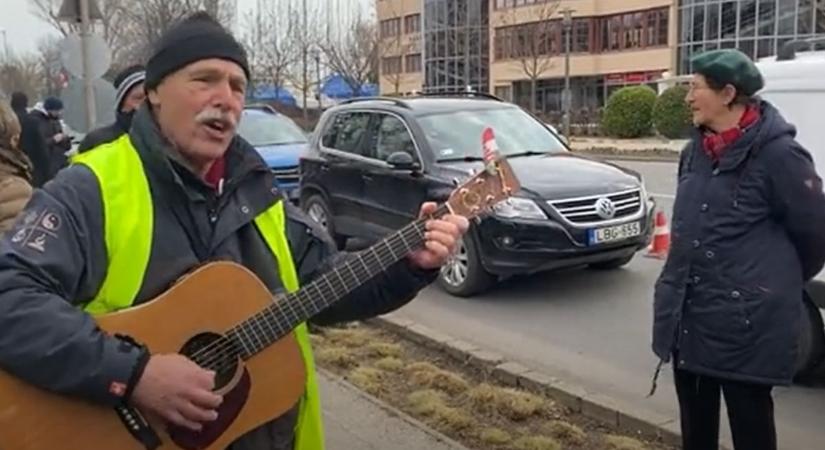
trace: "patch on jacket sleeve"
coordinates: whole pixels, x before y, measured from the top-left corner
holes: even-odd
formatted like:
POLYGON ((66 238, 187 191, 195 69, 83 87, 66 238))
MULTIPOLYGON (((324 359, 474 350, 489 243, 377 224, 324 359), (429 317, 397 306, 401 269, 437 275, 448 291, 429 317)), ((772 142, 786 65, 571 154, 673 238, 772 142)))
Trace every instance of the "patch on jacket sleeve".
POLYGON ((61 228, 63 220, 60 215, 48 209, 27 211, 21 219, 18 230, 11 236, 11 242, 18 246, 33 249, 42 253, 45 252, 48 240, 58 238, 58 232, 61 228))

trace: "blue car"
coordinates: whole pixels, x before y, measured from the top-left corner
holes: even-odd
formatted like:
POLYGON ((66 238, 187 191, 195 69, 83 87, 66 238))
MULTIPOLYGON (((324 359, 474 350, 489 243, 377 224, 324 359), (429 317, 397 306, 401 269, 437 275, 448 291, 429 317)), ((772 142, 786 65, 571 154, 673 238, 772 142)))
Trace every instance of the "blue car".
POLYGON ((294 121, 270 107, 264 106, 247 106, 244 110, 238 130, 238 134, 255 147, 275 175, 277 186, 291 201, 298 202, 299 174, 299 159, 303 153, 308 143, 308 136, 294 121))

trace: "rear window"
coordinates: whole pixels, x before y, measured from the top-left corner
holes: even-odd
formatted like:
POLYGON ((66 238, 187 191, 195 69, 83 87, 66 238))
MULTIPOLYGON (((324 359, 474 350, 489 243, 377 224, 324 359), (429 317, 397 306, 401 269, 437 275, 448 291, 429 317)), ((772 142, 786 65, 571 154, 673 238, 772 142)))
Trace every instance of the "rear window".
POLYGON ((485 127, 493 127, 497 144, 502 155, 514 154, 529 151, 547 153, 562 153, 567 151, 562 142, 540 122, 518 107, 439 113, 419 117, 419 123, 434 152, 436 160, 459 159, 465 157, 482 157, 481 135, 485 127))
POLYGON ((293 144, 307 143, 307 138, 302 129, 289 118, 279 114, 261 113, 251 113, 245 112, 239 125, 237 133, 253 146, 257 147, 259 146, 293 144))

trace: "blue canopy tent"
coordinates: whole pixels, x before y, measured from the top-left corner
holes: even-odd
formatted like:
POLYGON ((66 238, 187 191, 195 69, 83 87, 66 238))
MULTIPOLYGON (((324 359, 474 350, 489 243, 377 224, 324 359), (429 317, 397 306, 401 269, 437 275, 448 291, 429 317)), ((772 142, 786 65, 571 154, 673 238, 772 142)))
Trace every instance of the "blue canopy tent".
POLYGON ((289 92, 283 88, 270 85, 257 85, 250 96, 250 100, 261 102, 276 102, 290 106, 297 106, 297 99, 289 92))
POLYGON ((324 82, 321 89, 322 94, 330 98, 343 100, 354 97, 377 96, 378 94, 378 87, 374 84, 366 84, 360 87, 360 92, 354 94, 352 87, 345 81, 344 77, 338 74, 335 74, 328 77, 324 82))

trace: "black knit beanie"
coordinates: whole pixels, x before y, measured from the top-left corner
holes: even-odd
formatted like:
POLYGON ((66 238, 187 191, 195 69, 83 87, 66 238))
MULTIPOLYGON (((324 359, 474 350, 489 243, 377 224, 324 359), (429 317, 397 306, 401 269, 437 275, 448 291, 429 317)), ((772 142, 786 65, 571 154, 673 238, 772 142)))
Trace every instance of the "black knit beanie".
POLYGON ((228 60, 237 63, 244 71, 248 80, 250 75, 246 53, 241 44, 216 21, 205 12, 199 12, 190 16, 167 31, 158 41, 154 47, 152 56, 147 63, 145 86, 147 91, 155 89, 165 77, 194 62, 205 59, 216 58, 228 60))

